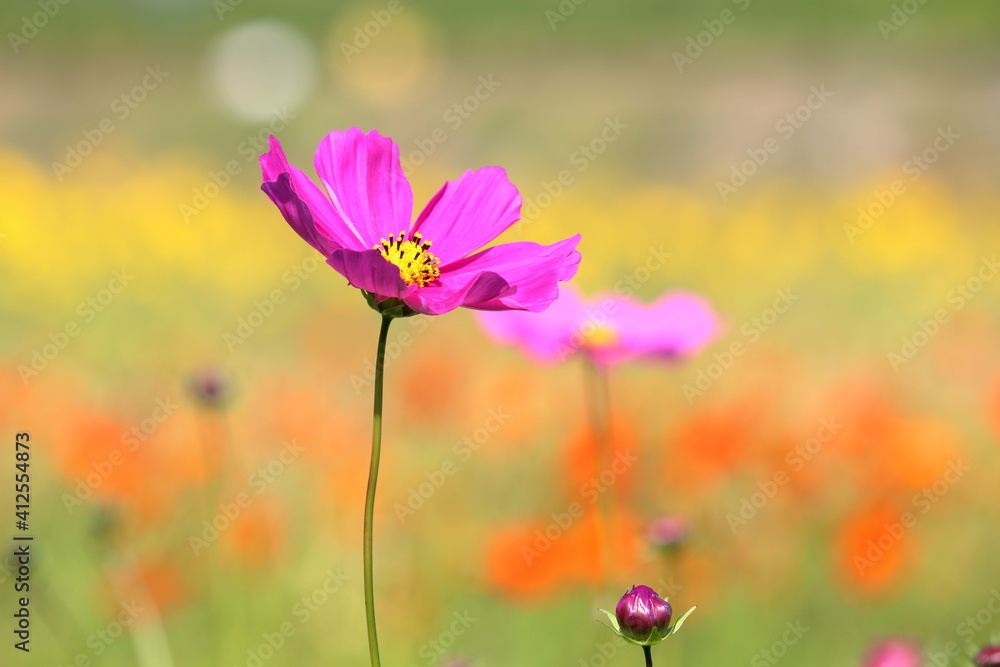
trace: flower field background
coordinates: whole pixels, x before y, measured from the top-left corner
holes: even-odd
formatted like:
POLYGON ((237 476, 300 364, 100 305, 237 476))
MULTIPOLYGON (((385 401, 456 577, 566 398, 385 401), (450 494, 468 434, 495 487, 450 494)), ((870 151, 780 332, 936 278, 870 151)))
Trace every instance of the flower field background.
POLYGON ((11 648, 17 564, 7 546, 0 567, 5 665, 366 665, 360 549, 378 318, 323 258, 295 237, 260 189, 259 157, 274 132, 294 164, 307 165, 318 139, 332 128, 375 128, 398 141, 417 202, 468 168, 501 164, 524 197, 522 220, 501 238, 549 243, 580 232, 582 261, 575 284, 588 295, 610 290, 649 302, 676 288, 701 294, 723 321, 719 337, 700 354, 676 363, 642 360, 615 368, 610 379, 615 468, 594 459, 581 360, 545 366, 490 341, 469 311, 397 321, 389 336, 382 477, 376 515, 376 590, 386 665, 632 665, 639 659, 594 621, 633 583, 651 585, 680 610, 698 604, 683 633, 660 647, 657 665, 858 665, 872 641, 901 635, 918 641, 927 665, 965 664, 972 648, 1000 636, 1000 371, 999 82, 996 6, 982 3, 856 2, 821 8, 787 2, 647 3, 337 3, 53 2, 0 7, 0 133, 0 431, 5 439, 0 508, 11 507, 0 535, 14 536, 13 435, 31 433, 32 653, 11 648), (647 523, 666 514, 682 517, 690 529, 679 547, 658 550, 647 537, 647 523), (192 388, 221 381, 224 399, 213 405, 192 388))

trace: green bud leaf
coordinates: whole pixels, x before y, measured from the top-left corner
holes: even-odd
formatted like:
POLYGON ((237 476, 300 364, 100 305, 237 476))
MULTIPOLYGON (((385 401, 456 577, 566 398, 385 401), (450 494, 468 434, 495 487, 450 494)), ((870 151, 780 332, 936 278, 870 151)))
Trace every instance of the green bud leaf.
POLYGON ((678 618, 676 622, 672 628, 668 629, 668 634, 673 634, 680 630, 681 627, 687 618, 697 607, 697 604, 685 612, 678 618))

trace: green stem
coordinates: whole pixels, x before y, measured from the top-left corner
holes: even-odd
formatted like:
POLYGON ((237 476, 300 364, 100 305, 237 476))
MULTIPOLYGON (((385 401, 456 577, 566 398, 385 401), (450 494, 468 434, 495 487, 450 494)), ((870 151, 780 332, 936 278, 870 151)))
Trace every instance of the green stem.
POLYGON ((647 645, 643 646, 645 659, 645 663, 646 667, 652 667, 651 647, 647 645))
MULTIPOLYGON (((611 429, 610 396, 607 369, 594 362, 588 360, 587 364, 589 409, 593 434, 594 452, 598 475, 613 462, 614 447, 611 429)), ((615 541, 619 535, 617 526, 613 525, 609 527, 617 501, 615 484, 600 497, 597 509, 597 527, 599 543, 602 585, 608 585, 612 564, 617 557, 615 541)))
POLYGON ((366 619, 368 633, 371 667, 380 667, 380 661, 375 617, 373 575, 373 518, 381 445, 384 361, 388 330, 393 318, 383 315, 376 354, 371 461, 366 496, 364 519, 364 580, 366 619))

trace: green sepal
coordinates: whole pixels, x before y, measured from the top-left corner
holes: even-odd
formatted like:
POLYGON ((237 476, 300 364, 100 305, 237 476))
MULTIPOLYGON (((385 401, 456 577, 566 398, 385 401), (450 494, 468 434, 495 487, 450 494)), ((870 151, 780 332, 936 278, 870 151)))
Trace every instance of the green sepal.
POLYGON ((606 627, 607 627, 620 636, 621 634, 620 627, 615 614, 609 611, 602 609, 598 610, 602 612, 608 616, 610 620, 612 625, 609 625, 599 620, 598 622, 606 627))
POLYGON ((598 619, 598 622, 611 630, 629 644, 640 646, 651 646, 660 643, 679 630, 687 618, 697 607, 697 604, 685 612, 679 617, 674 625, 670 627, 661 635, 660 631, 654 627, 651 631, 648 637, 642 640, 635 639, 624 634, 621 629, 615 614, 603 609, 598 610, 607 615, 611 622, 611 626, 598 619))
POLYGON ((408 306, 401 299, 395 298, 389 298, 385 299, 380 302, 376 301, 375 295, 365 290, 360 290, 367 304, 374 310, 385 317, 394 318, 402 318, 420 314, 408 306))
POLYGON ((668 630, 668 634, 674 634, 679 631, 681 627, 690 614, 697 608, 697 604, 685 612, 678 618, 673 627, 668 630))

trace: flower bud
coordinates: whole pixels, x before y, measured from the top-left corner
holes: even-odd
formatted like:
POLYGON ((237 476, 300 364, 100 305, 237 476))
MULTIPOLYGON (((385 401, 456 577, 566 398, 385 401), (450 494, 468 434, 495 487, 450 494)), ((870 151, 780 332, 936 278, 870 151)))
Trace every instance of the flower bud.
POLYGON ((1000 665, 1000 644, 983 646, 977 654, 974 661, 978 667, 983 667, 995 665, 1000 665))
POLYGON ((688 523, 683 517, 675 515, 669 515, 657 518, 650 522, 647 528, 647 537, 654 547, 665 549, 672 549, 676 548, 687 538, 689 531, 688 523))
POLYGON ((203 406, 210 409, 220 409, 225 406, 231 394, 231 382, 227 374, 219 368, 210 367, 201 370, 190 379, 189 386, 189 391, 198 402, 203 406))
POLYGON ((669 603, 664 600, 650 587, 642 585, 635 586, 623 595, 618 604, 615 613, 622 636, 640 643, 650 641, 654 628, 660 636, 664 636, 670 624, 672 613, 672 609, 669 603))

